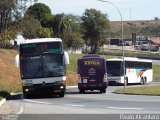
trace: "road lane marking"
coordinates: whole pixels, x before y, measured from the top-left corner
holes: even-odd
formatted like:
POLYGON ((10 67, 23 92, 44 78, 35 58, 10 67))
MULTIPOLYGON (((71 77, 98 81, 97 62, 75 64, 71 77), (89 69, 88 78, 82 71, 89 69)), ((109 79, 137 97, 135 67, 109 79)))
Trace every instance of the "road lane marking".
POLYGON ((0 108, 6 101, 6 99, 2 99, 1 101, 0 99, 0 108))
POLYGON ((24 101, 35 103, 41 104, 52 105, 51 103, 45 102, 36 101, 32 100, 24 99, 24 101))
POLYGON ((20 109, 17 113, 18 115, 22 114, 24 110, 23 106, 22 105, 20 109))
POLYGON ((66 106, 79 107, 85 107, 85 105, 72 104, 65 104, 66 106))
MULTIPOLYGON (((87 99, 88 100, 92 99, 99 100, 108 100, 119 101, 123 101, 138 102, 158 102, 159 104, 160 100, 160 99, 153 99, 155 100, 151 99, 145 99, 141 100, 136 98, 132 99, 134 98, 118 98, 118 99, 114 97, 116 96, 108 96, 107 98, 103 98, 90 96, 88 95, 87 97, 89 96, 89 98, 87 98, 85 97, 87 96, 81 96, 71 95, 67 95, 67 97, 72 98, 87 99)), ((123 97, 124 96, 126 97, 127 95, 119 95, 123 97)), ((160 98, 158 95, 157 98, 160 98)))
POLYGON ((140 111, 144 109, 142 108, 129 108, 117 107, 106 107, 107 109, 111 109, 124 110, 139 110, 140 111))

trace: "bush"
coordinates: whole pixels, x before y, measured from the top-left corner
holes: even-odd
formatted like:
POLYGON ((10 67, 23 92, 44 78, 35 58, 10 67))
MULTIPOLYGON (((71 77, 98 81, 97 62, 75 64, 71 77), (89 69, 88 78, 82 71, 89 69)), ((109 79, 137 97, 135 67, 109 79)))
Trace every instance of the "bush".
POLYGON ((0 99, 8 97, 8 96, 11 94, 6 91, 0 91, 0 99))

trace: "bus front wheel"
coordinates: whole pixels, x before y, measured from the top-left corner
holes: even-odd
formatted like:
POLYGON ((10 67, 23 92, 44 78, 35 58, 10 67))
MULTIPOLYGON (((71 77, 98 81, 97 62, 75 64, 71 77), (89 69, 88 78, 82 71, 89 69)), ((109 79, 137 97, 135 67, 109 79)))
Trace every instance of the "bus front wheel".
POLYGON ((59 92, 59 97, 64 97, 65 93, 66 92, 61 92, 60 94, 59 92))

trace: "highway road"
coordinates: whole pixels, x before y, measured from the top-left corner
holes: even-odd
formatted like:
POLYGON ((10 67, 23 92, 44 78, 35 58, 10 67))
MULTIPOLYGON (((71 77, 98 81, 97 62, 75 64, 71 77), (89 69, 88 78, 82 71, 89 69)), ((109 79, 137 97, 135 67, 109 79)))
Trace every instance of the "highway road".
MULTIPOLYGON (((102 114, 102 115, 99 120, 103 120, 104 119, 106 120, 106 114, 110 114, 111 115, 107 117, 115 118, 116 117, 120 119, 121 115, 126 114, 160 114, 160 96, 154 96, 134 95, 130 95, 112 94, 112 91, 117 90, 115 89, 123 88, 123 86, 109 86, 106 94, 100 94, 99 91, 89 92, 85 94, 80 94, 78 93, 78 89, 76 87, 70 88, 67 89, 67 93, 64 98, 59 98, 55 96, 40 96, 36 98, 26 99, 24 99, 22 94, 17 94, 10 97, 7 101, 10 105, 12 110, 11 109, 10 114, 17 114, 22 117, 19 117, 20 120, 23 118, 23 120, 27 119, 30 120, 29 118, 34 118, 34 120, 36 120, 36 118, 40 120, 44 120, 45 115, 48 119, 54 115, 56 115, 56 116, 56 120, 60 119, 61 120, 65 119, 66 120, 65 117, 62 117, 63 115, 68 115, 69 114, 73 116, 67 116, 69 120, 74 120, 75 116, 79 116, 80 118, 76 120, 82 120, 82 119, 87 114, 90 116, 86 116, 87 119, 91 119, 94 120, 93 118, 97 119, 98 116, 102 114), (81 119, 79 115, 79 114, 83 114, 81 119), (60 117, 57 116, 58 114, 61 114, 62 116, 60 117), (117 114, 114 117, 113 114, 117 114)), ((160 84, 160 83, 151 83, 148 85, 155 85, 160 84)), ((130 87, 137 86, 137 87, 142 85, 130 85, 132 86, 127 86, 130 87)))
POLYGON ((160 65, 160 60, 152 60, 153 64, 155 64, 160 65))

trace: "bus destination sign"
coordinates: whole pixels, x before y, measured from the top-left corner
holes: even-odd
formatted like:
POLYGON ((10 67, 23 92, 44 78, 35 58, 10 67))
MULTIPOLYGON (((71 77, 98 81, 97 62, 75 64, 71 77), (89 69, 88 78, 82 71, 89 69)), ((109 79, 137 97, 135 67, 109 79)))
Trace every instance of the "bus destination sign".
POLYGON ((22 54, 35 54, 50 53, 61 53, 62 51, 62 47, 61 47, 62 45, 61 44, 63 43, 59 42, 45 42, 41 43, 34 43, 22 44, 20 45, 20 49, 22 54))

